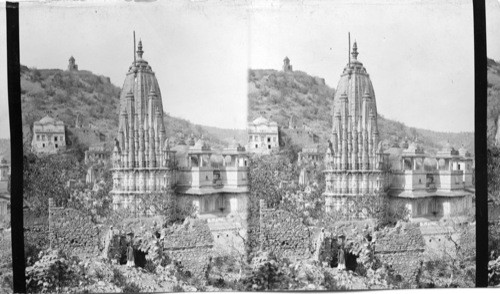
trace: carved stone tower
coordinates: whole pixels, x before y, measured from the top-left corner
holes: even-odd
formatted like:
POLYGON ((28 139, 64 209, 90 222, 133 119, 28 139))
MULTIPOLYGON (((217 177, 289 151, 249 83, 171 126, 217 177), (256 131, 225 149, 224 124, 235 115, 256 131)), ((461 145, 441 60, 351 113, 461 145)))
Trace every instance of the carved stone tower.
POLYGON ((153 194, 158 194, 171 189, 175 183, 175 175, 170 163, 173 159, 173 153, 170 149, 166 135, 163 118, 162 98, 159 86, 155 75, 147 61, 143 59, 143 52, 142 42, 139 41, 136 58, 127 72, 120 97, 120 106, 119 127, 116 142, 113 153, 113 187, 112 192, 114 209, 125 208, 133 208, 140 203, 140 198, 153 194))
POLYGON ((379 135, 377 123, 377 110, 374 90, 369 75, 361 62, 357 60, 358 53, 355 41, 351 54, 352 58, 344 69, 337 87, 333 103, 333 113, 331 138, 325 159, 326 167, 325 173, 326 181, 325 199, 327 210, 345 214, 349 218, 362 218, 367 217, 369 207, 360 207, 354 199, 361 197, 380 197, 385 195, 389 187, 389 177, 387 159, 379 142, 379 135))

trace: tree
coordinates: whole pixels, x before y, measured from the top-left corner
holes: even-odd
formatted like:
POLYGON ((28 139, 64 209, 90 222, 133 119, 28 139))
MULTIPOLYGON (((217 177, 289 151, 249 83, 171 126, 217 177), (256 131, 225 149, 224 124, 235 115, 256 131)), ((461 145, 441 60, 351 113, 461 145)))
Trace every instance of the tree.
POLYGON ((492 201, 496 205, 500 205, 500 176, 499 178, 500 172, 500 149, 495 146, 489 146, 487 156, 487 163, 488 185, 488 200, 492 201))
POLYGON ((79 285, 79 282, 84 282, 84 276, 83 274, 85 270, 82 262, 75 256, 70 256, 58 250, 48 250, 40 252, 41 258, 31 266, 26 268, 26 284, 28 293, 43 293, 66 292, 67 287, 75 287, 79 285))
POLYGON ((456 222, 452 219, 447 226, 447 231, 444 236, 445 242, 443 242, 438 251, 434 255, 430 254, 430 260, 424 263, 419 287, 475 287, 475 258, 476 254, 475 243, 476 239, 475 232, 475 227, 467 224, 463 224, 456 222))
POLYGON ((488 264, 488 282, 489 286, 496 286, 500 285, 500 256, 495 259, 491 259, 488 264))
POLYGON ((44 215, 48 214, 48 199, 53 198, 57 206, 65 205, 70 197, 70 189, 67 185, 69 180, 82 179, 85 175, 85 171, 84 166, 77 161, 73 156, 62 154, 51 155, 39 157, 31 153, 26 153, 23 159, 23 198, 30 203, 34 213, 37 215, 44 215))
POLYGON ((274 207, 278 206, 287 192, 293 191, 296 187, 294 183, 298 178, 298 169, 290 160, 287 156, 277 154, 272 155, 258 155, 254 156, 250 159, 249 170, 249 178, 250 194, 247 207, 247 219, 248 223, 247 234, 247 239, 245 244, 248 258, 251 258, 251 253, 259 246, 258 237, 260 228, 259 227, 259 200, 262 199, 266 201, 269 206, 274 207))

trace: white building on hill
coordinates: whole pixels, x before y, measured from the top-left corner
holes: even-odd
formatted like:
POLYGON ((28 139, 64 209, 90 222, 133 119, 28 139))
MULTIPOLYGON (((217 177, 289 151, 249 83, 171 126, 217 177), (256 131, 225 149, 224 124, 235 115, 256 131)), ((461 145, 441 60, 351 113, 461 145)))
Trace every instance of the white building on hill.
POLYGON ((279 137, 278 126, 276 122, 268 120, 264 117, 260 116, 248 124, 248 133, 249 137, 247 150, 252 153, 267 154, 271 153, 272 151, 279 150, 279 137))
POLYGON ((65 126, 63 122, 55 119, 49 116, 45 116, 45 117, 38 121, 34 123, 33 128, 32 151, 36 153, 43 154, 55 154, 66 149, 65 130, 65 126))

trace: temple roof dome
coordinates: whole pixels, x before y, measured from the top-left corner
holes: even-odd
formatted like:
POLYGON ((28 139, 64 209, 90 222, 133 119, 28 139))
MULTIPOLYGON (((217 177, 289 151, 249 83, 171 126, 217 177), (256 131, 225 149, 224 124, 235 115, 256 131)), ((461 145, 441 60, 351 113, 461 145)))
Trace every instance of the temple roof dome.
POLYGON ((343 94, 347 95, 347 100, 349 105, 350 113, 357 118, 357 117, 361 116, 362 110, 363 96, 369 97, 370 101, 369 106, 368 113, 372 112, 376 118, 377 114, 376 101, 374 89, 370 78, 362 63, 357 60, 357 55, 358 55, 356 42, 354 44, 352 55, 353 57, 350 62, 346 65, 336 88, 333 105, 335 114, 340 110, 342 101, 341 97, 343 94))
POLYGON ((455 157, 459 155, 459 151, 455 150, 448 141, 440 151, 438 151, 437 156, 440 157, 447 157, 445 158, 451 157, 455 157))
POLYGON ((158 107, 161 113, 163 112, 162 97, 160 87, 154 72, 148 64, 142 57, 144 53, 141 40, 139 44, 136 57, 128 71, 124 82, 120 96, 120 114, 125 110, 127 104, 126 99, 128 92, 133 92, 135 111, 138 115, 138 119, 143 122, 148 109, 148 98, 151 92, 156 93, 156 107, 158 107))
POLYGON ((228 147, 224 148, 223 152, 224 154, 231 153, 243 153, 247 150, 241 144, 240 145, 234 137, 228 147))
POLYGON ((411 142, 407 148, 403 151, 403 155, 425 155, 424 150, 419 144, 415 142, 411 142))
POLYGON ((259 116, 259 117, 252 121, 252 124, 258 125, 263 124, 268 124, 269 121, 265 118, 263 116, 259 116))
POLYGON ((210 151, 211 149, 209 145, 207 144, 203 138, 199 138, 201 139, 198 139, 194 145, 195 146, 191 146, 189 149, 193 151, 210 151))
POLYGON ((470 157, 471 155, 469 151, 462 145, 460 149, 458 151, 460 156, 466 157, 470 157))

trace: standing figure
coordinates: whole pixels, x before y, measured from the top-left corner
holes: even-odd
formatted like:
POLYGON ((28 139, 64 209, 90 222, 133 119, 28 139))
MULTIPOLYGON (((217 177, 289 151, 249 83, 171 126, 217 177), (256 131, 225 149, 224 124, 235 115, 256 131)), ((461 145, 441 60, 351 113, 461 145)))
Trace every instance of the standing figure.
POLYGON ((337 238, 339 238, 339 242, 338 259, 338 264, 337 268, 340 270, 344 270, 346 269, 345 262, 344 242, 345 236, 343 235, 341 235, 337 238))
POLYGON ((129 243, 127 249, 127 264, 125 264, 129 267, 133 267, 135 266, 134 251, 132 245, 132 237, 133 233, 130 233, 128 234, 129 238, 129 243))

